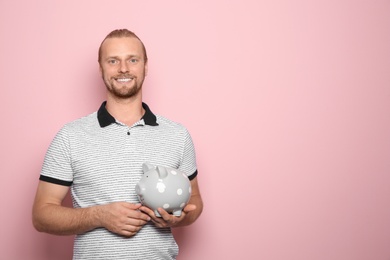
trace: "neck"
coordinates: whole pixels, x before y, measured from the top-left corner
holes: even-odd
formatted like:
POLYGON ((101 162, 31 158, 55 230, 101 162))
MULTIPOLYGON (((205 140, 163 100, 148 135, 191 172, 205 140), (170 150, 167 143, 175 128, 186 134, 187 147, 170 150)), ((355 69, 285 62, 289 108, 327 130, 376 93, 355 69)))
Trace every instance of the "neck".
POLYGON ((109 95, 107 97, 106 110, 117 120, 129 126, 133 125, 135 123, 141 119, 145 112, 142 106, 142 98, 138 97, 127 99, 121 99, 115 98, 109 95))

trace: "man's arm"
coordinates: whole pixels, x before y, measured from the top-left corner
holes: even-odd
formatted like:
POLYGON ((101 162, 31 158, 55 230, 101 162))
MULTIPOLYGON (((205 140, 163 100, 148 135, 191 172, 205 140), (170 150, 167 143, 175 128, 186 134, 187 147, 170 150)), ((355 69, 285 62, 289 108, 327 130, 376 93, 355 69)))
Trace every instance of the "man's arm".
POLYGON ((71 235, 83 233, 92 230, 96 228, 103 227, 117 234, 125 236, 132 236, 138 232, 151 218, 138 210, 141 205, 124 202, 118 202, 85 208, 79 208, 75 209, 62 206, 62 203, 70 187, 40 181, 38 187, 33 207, 33 225, 39 231, 59 235, 71 235))
POLYGON ((192 191, 191 196, 189 202, 183 210, 181 216, 179 217, 174 216, 166 212, 164 209, 160 208, 158 210, 162 218, 155 216, 154 211, 144 206, 139 209, 146 213, 150 216, 157 227, 177 227, 186 226, 191 224, 195 222, 196 220, 201 214, 203 210, 203 202, 201 196, 197 179, 196 176, 191 182, 191 187, 192 191))

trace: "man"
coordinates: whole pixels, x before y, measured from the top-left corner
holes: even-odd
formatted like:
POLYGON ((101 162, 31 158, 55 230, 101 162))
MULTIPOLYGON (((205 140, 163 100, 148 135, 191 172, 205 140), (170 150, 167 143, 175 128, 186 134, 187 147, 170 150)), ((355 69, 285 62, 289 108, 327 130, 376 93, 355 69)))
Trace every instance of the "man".
POLYGON ((111 31, 103 41, 99 49, 99 59, 100 71, 107 90, 107 99, 96 112, 67 124, 59 131, 49 147, 43 164, 33 209, 33 224, 38 231, 59 235, 75 235, 73 259, 175 259, 178 253, 178 247, 171 233, 171 227, 178 227, 192 224, 201 214, 203 207, 198 185, 194 147, 188 131, 182 126, 152 112, 146 104, 142 102, 142 85, 148 70, 148 62, 145 47, 139 38, 132 32, 125 29, 111 31), (186 173, 191 181, 192 193, 189 203, 184 209, 180 217, 173 216, 160 207, 161 217, 157 217, 152 210, 139 204, 134 187, 142 175, 142 162, 177 168, 186 173), (61 202, 71 188, 73 208, 64 207, 61 202))

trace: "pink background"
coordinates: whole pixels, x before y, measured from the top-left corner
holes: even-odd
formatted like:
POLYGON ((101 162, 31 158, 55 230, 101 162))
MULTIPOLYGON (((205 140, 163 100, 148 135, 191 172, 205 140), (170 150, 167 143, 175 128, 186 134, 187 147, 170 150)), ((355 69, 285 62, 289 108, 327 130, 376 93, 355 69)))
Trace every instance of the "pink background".
POLYGON ((42 161, 49 143, 62 125, 96 110, 104 98, 104 88, 98 71, 97 50, 102 39, 110 30, 126 27, 134 31, 143 39, 149 54, 149 73, 144 86, 144 99, 154 111, 184 124, 191 131, 197 151, 200 185, 205 204, 204 214, 194 225, 174 231, 182 251, 178 259, 195 260, 204 259, 329 260, 390 260, 390 0, 274 1, 245 0, 225 1, 104 1, 0 0, 0 15, 1 144, 0 235, 0 259, 58 260, 71 258, 72 237, 58 237, 36 232, 31 225, 31 209, 42 161))

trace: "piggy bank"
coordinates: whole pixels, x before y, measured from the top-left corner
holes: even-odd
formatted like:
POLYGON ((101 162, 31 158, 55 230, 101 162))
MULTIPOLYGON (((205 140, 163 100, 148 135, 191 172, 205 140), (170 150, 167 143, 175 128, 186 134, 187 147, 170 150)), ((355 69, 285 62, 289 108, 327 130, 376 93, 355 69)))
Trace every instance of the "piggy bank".
POLYGON ((161 217, 157 210, 158 208, 162 208, 169 213, 175 216, 181 216, 182 210, 187 204, 191 195, 191 184, 187 176, 182 172, 174 168, 159 166, 154 166, 145 162, 142 166, 144 175, 136 185, 135 189, 139 199, 142 204, 153 210, 157 217, 161 217))

